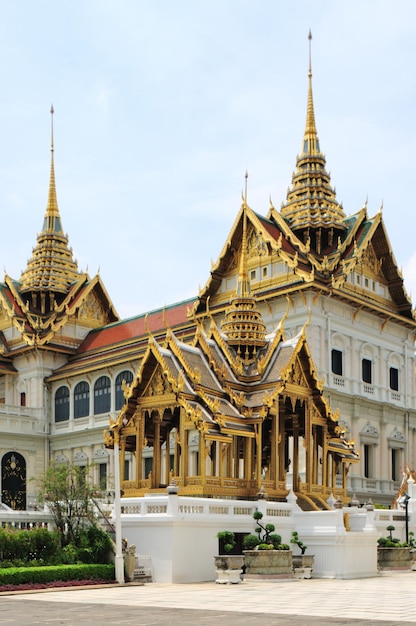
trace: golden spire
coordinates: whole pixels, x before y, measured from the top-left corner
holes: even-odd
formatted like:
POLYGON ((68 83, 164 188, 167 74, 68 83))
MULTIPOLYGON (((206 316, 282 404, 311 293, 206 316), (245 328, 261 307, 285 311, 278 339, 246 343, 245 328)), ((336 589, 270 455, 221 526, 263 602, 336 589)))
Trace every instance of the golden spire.
POLYGON ((53 121, 54 109, 52 104, 51 106, 50 112, 51 116, 51 154, 50 177, 48 199, 46 211, 44 219, 43 230, 45 232, 54 232, 63 234, 61 224, 57 201, 55 177, 54 158, 54 142, 53 121))
POLYGON ((320 254, 324 251, 329 252, 336 246, 339 237, 346 229, 344 222, 345 214, 341 206, 337 201, 335 192, 330 183, 330 176, 326 170, 326 160, 321 151, 315 121, 312 84, 312 60, 311 47, 312 35, 310 30, 308 35, 309 47, 308 90, 306 124, 301 155, 297 157, 296 170, 292 178, 292 186, 288 191, 286 201, 282 206, 281 213, 291 228, 304 241, 310 241, 311 251, 320 254))
POLYGON ((303 152, 305 154, 320 154, 319 141, 316 128, 314 110, 312 84, 312 71, 311 48, 312 34, 310 29, 308 37, 309 41, 309 60, 308 83, 308 91, 307 112, 305 133, 304 137, 303 152))
POLYGON ((79 273, 70 248, 68 244, 68 237, 63 233, 57 201, 55 180, 54 157, 54 147, 53 118, 54 110, 52 105, 50 112, 51 116, 51 154, 50 177, 47 205, 42 229, 37 238, 37 244, 33 249, 32 256, 20 278, 21 286, 20 293, 27 293, 31 292, 32 296, 30 304, 32 310, 37 310, 43 315, 53 310, 55 300, 60 298, 59 294, 65 295, 68 291, 68 287, 79 279, 79 273))
MULTIPOLYGON (((247 219, 246 206, 244 203, 243 214, 243 230, 241 244, 241 251, 239 267, 239 271, 237 289, 237 296, 243 298, 247 298, 250 294, 250 287, 248 279, 247 262, 247 219)), ((246 182, 247 180, 247 173, 246 175, 246 182)))

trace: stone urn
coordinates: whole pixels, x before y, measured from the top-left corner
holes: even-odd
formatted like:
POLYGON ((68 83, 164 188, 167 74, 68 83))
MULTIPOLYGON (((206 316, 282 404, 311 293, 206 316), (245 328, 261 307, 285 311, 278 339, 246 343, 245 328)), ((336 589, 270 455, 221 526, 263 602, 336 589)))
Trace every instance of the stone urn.
POLYGON ((216 572, 216 583, 221 584, 236 584, 241 582, 242 569, 244 564, 245 559, 243 555, 219 555, 214 557, 216 572))
POLYGON ((378 569, 381 570, 410 570, 412 565, 412 558, 409 547, 378 547, 377 551, 378 569))
POLYGON ((248 550, 244 551, 245 561, 245 568, 244 580, 263 580, 283 578, 293 578, 292 550, 248 550))

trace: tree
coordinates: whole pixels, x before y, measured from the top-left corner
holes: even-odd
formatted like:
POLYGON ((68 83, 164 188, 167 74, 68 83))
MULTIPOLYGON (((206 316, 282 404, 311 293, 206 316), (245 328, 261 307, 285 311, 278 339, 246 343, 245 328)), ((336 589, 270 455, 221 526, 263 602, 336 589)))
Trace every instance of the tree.
POLYGON ((54 519, 55 525, 61 534, 63 547, 72 542, 75 546, 79 546, 81 530, 90 524, 95 523, 96 509, 94 498, 98 495, 99 489, 90 482, 90 466, 79 466, 71 463, 63 464, 50 464, 46 472, 45 477, 38 482, 41 493, 40 499, 46 503, 54 519))

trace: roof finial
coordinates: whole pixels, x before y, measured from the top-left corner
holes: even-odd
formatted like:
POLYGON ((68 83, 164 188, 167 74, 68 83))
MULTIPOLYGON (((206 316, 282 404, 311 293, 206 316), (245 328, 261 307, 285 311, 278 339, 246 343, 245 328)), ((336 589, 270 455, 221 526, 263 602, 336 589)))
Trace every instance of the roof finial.
POLYGON ((311 30, 310 28, 308 36, 309 42, 309 76, 311 79, 312 75, 312 68, 311 53, 311 49, 312 35, 311 30))
POLYGON ((309 82, 308 89, 307 115, 304 139, 303 153, 314 155, 318 154, 320 151, 315 121, 312 86, 312 72, 311 49, 312 34, 310 29, 308 36, 309 42, 309 58, 308 81, 309 82))
POLYGON ((54 108, 52 103, 51 106, 51 110, 50 108, 51 118, 51 151, 53 154, 54 148, 54 143, 53 122, 54 108))
POLYGON ((244 203, 247 204, 247 195, 248 177, 248 172, 246 169, 245 176, 245 184, 244 199, 244 203))

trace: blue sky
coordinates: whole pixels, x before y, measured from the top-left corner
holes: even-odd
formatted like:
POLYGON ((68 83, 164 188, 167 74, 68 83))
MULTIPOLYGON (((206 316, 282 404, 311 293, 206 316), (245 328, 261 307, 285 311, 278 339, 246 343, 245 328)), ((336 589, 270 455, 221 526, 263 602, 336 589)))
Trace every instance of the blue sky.
POLYGON ((347 2, 326 0, 89 0, 24 0, 0 3, 1 100, 0 197, 2 216, 0 262, 9 275, 19 279, 41 228, 47 199, 50 156, 50 107, 53 102, 57 196, 62 222, 80 268, 94 275, 98 269, 118 313, 124 318, 195 296, 208 279, 212 260, 216 260, 240 207, 246 169, 248 173, 248 204, 258 213, 267 214, 270 196, 277 209, 285 198, 303 136, 306 113, 309 27, 313 32, 312 55, 316 124, 331 180, 347 215, 359 211, 368 197, 368 213, 374 215, 383 203, 383 216, 398 265, 403 268, 407 290, 416 298, 415 176, 416 104, 416 3, 412 0, 351 0, 347 2))

